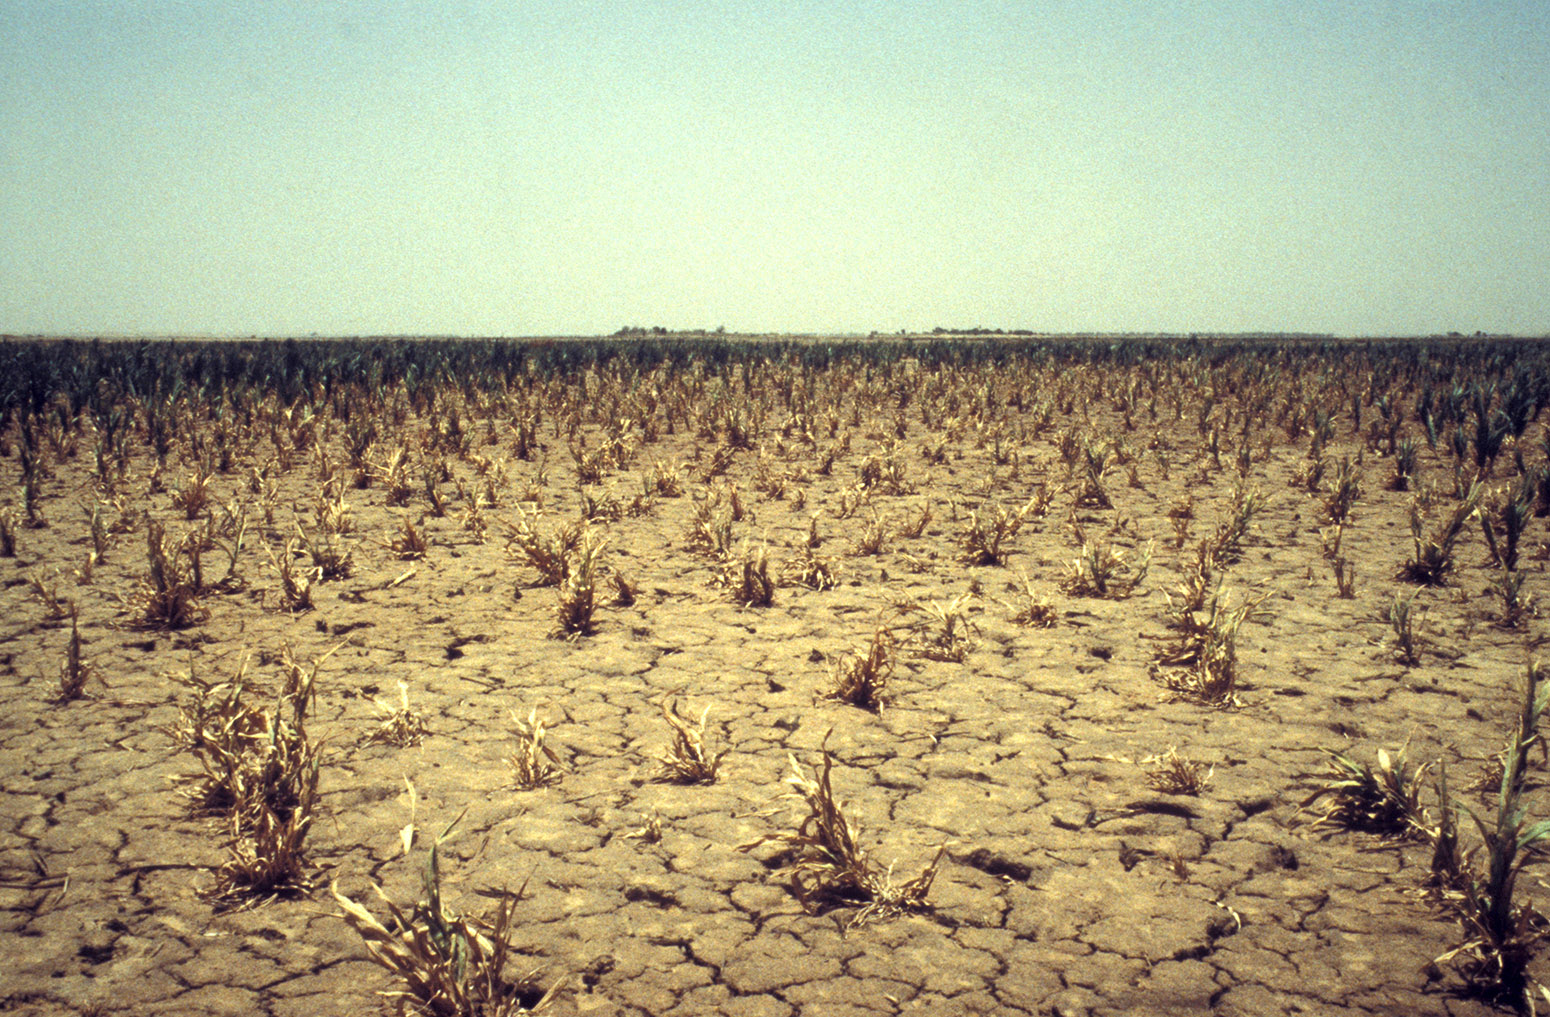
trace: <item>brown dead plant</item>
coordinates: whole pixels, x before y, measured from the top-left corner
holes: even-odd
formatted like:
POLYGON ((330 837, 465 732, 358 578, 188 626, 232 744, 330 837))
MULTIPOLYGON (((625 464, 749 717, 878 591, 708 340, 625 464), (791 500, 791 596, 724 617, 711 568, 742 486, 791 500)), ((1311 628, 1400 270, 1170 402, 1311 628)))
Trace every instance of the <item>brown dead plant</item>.
POLYGON ((401 748, 418 744, 429 731, 424 715, 410 705, 407 682, 399 680, 400 695, 398 704, 379 699, 375 704, 379 719, 379 726, 368 740, 372 742, 381 742, 401 748))
POLYGON ((432 844, 423 881, 425 898, 406 910, 396 906, 375 883, 372 887, 391 917, 385 925, 363 905, 341 894, 335 882, 330 890, 343 912, 340 916, 363 940, 371 960, 401 979, 403 988, 381 993, 395 1004, 399 1015, 411 1013, 428 1017, 509 1017, 541 1011, 552 1001, 560 982, 542 991, 537 968, 512 978, 506 967, 517 955, 512 943, 516 905, 522 900, 526 884, 515 893, 503 893, 492 920, 470 918, 454 914, 442 901, 438 850, 459 820, 455 820, 432 844))
POLYGON ((730 749, 724 748, 714 754, 707 750, 705 742, 705 727, 710 707, 704 709, 697 720, 679 713, 676 698, 661 703, 663 715, 673 730, 673 740, 669 750, 660 757, 663 764, 660 779, 676 784, 707 784, 715 782, 722 760, 730 749))
POLYGON ((1143 759, 1140 763, 1148 768, 1146 775, 1148 787, 1160 793, 1174 795, 1199 795, 1210 784, 1215 768, 1180 755, 1176 746, 1171 746, 1165 753, 1143 759))
POLYGON ((208 612, 198 601, 198 587, 191 564, 186 560, 185 541, 175 541, 166 537, 163 527, 154 520, 147 520, 147 552, 148 576, 136 596, 140 625, 147 628, 178 629, 197 624, 208 618, 208 612))
POLYGON ((858 841, 858 830, 844 813, 844 804, 835 798, 831 780, 834 761, 826 748, 827 734, 821 749, 821 762, 810 774, 791 756, 791 772, 785 782, 793 789, 785 796, 800 801, 807 810, 794 829, 773 834, 740 848, 746 851, 767 843, 781 845, 791 860, 784 866, 794 894, 808 912, 819 913, 838 907, 856 908, 845 924, 848 929, 871 921, 888 919, 907 912, 928 910, 927 898, 947 846, 943 844, 920 874, 901 885, 893 881, 893 865, 881 871, 858 841))
POLYGON ((1237 607, 1230 607, 1223 591, 1219 587, 1209 600, 1207 618, 1197 619, 1190 615, 1190 625, 1180 628, 1177 641, 1152 667, 1153 676, 1180 697, 1211 706, 1229 707, 1238 706, 1237 692, 1239 680, 1236 648, 1238 631, 1245 620, 1252 616, 1269 594, 1244 599, 1237 607))
POLYGON ((558 779, 560 759, 553 749, 546 744, 547 722, 537 718, 537 708, 533 707, 525 721, 515 709, 510 713, 516 729, 516 747, 506 758, 512 769, 515 786, 520 790, 538 789, 558 779))
POLYGON ((865 653, 845 653, 835 665, 832 688, 824 697, 876 712, 888 701, 887 687, 896 666, 897 645, 890 629, 880 623, 876 628, 865 653))
POLYGON ((559 528, 552 534, 545 533, 538 527, 539 511, 521 511, 516 525, 507 524, 512 534, 507 548, 514 546, 525 561, 538 572, 539 578, 532 586, 558 586, 565 580, 567 560, 570 554, 581 542, 584 525, 579 520, 559 528))
POLYGON ((775 584, 769 572, 767 548, 762 547, 754 548, 745 542, 739 554, 730 557, 723 562, 720 581, 732 591, 733 599, 746 607, 768 607, 773 604, 775 584))

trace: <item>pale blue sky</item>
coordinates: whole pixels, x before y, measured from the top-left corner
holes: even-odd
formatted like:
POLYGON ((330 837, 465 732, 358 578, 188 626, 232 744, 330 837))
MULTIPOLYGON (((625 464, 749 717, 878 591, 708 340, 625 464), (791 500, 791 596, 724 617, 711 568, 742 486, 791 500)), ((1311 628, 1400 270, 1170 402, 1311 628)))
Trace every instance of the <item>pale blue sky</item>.
POLYGON ((1305 330, 1360 335, 1467 330, 1550 333, 1550 3, 829 3, 168 3, 0 0, 0 332, 276 334, 312 333, 589 334, 631 324, 783 331, 864 331, 966 324, 1057 331, 1305 330))

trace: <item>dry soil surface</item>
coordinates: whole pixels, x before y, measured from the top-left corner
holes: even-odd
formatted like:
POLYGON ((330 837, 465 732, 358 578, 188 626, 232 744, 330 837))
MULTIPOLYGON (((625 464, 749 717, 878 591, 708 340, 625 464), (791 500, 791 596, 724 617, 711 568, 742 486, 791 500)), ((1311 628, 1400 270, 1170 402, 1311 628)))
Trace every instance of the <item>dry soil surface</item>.
MULTIPOLYGON (((739 605, 689 537, 711 443, 667 434, 586 494, 628 506, 655 462, 682 467, 686 491, 593 525, 609 538, 604 560, 640 590, 627 608, 602 591, 594 635, 554 639, 556 595, 507 543, 524 495, 543 490, 543 529, 577 517, 580 493, 564 443, 551 440, 546 470, 498 445, 474 451, 509 461, 481 542, 452 491, 447 516, 430 516, 425 498, 392 508, 379 484, 350 490, 352 574, 316 585, 314 610, 286 613, 265 542, 279 553, 321 486, 316 456, 274 475, 269 519, 248 478, 264 451, 212 481, 213 505, 244 506, 252 522, 233 585, 204 594, 205 622, 173 633, 136 626, 135 590, 146 576, 144 510, 177 534, 194 527, 169 502, 189 470, 172 461, 155 484, 145 458, 121 487, 130 524, 86 582, 77 572, 90 549, 88 451, 57 465, 43 492, 47 528, 19 528, 17 557, 0 560, 0 776, 0 1009, 19 1014, 322 1014, 376 1012, 393 983, 338 914, 327 883, 382 912, 369 884, 406 906, 418 899, 429 840, 462 815, 442 852, 443 894, 455 910, 481 913, 502 890, 526 885, 515 941, 545 982, 564 981, 551 1012, 564 1015, 1217 1014, 1480 1014, 1492 1011, 1428 964, 1460 941, 1457 924, 1423 897, 1429 846, 1317 826, 1301 804, 1323 782, 1331 749, 1365 762, 1407 743, 1412 762, 1446 760, 1455 786, 1474 783, 1506 739, 1537 620, 1515 631, 1498 627, 1480 530, 1471 522, 1452 584, 1418 591, 1423 653, 1414 667, 1396 661, 1387 615, 1409 547, 1410 494, 1384 490, 1388 462, 1369 451, 1344 546, 1357 574, 1355 597, 1340 599, 1320 541, 1320 498, 1291 484, 1307 446, 1267 432, 1245 483, 1262 498, 1238 561, 1223 569, 1229 591, 1268 598, 1238 635, 1239 707, 1219 709, 1171 696, 1150 671, 1166 639, 1167 601, 1199 543, 1230 514, 1237 473, 1225 455, 1219 468, 1188 421, 1098 426, 1138 452, 1135 484, 1119 466, 1104 478, 1113 508, 1079 507, 1069 486, 1013 538, 1007 566, 961 564, 959 539, 971 509, 1021 505, 1041 486, 1067 479, 1052 442, 1031 447, 1015 469, 967 436, 930 464, 919 428, 897 444, 915 493, 881 494, 839 519, 866 455, 892 447, 894 435, 860 428, 828 476, 802 444, 767 450, 767 468, 800 474, 779 499, 753 489, 759 453, 739 450, 728 473, 748 511, 733 537, 768 546, 773 570, 799 554, 813 517, 841 583, 829 591, 782 584, 768 608, 739 605), (309 840, 316 888, 308 894, 230 911, 207 899, 224 852, 220 823, 193 815, 172 782, 199 765, 171 734, 191 693, 184 677, 230 678, 244 665, 266 697, 286 645, 301 662, 320 661, 311 735, 323 741, 322 808, 309 840), (782 796, 792 763, 812 768, 825 744, 863 847, 904 881, 947 845, 926 911, 849 927, 845 908, 809 913, 791 893, 771 836, 800 822, 801 803, 782 796), (1156 543, 1148 579, 1127 599, 1074 596, 1058 585, 1077 550, 1071 522, 1137 558, 1156 543), (836 659, 865 647, 880 619, 898 627, 898 666, 880 712, 826 699, 836 659), (686 787, 658 780, 670 733, 660 705, 675 696, 727 753, 716 783, 686 787), (512 788, 513 714, 536 710, 561 764, 558 779, 536 791, 512 788), (973 643, 961 663, 919 655, 927 608, 967 593, 973 643), (76 702, 54 703, 69 634, 31 579, 78 608, 85 655, 99 676, 76 702), (1146 760, 1172 748, 1212 769, 1208 787, 1193 797, 1152 790, 1146 760), (429 733, 404 749, 371 738, 403 682, 429 733), (432 546, 420 561, 399 560, 386 545, 404 517, 422 521, 432 546), (1052 627, 1017 625, 1020 573, 1054 605, 1052 627), (851 546, 874 515, 895 532, 876 556, 851 546), (1189 494, 1195 515, 1182 548, 1168 511, 1189 494), (915 539, 896 532, 929 505, 934 518, 915 539), (407 857, 400 831, 413 821, 418 837, 407 857), (660 816, 660 839, 639 835, 660 816)), ((1533 520, 1525 556, 1529 591, 1545 595, 1544 520, 1533 520)), ((1421 481, 1451 491, 1450 462, 1423 448, 1421 481)), ((414 420, 378 449, 419 442, 414 420)), ((473 463, 451 460, 470 491, 482 483, 473 463)), ((1343 424, 1330 456, 1361 451, 1343 424)), ((1532 869, 1519 893, 1545 895, 1532 869)), ((1465 797, 1488 813, 1488 792, 1465 797)))

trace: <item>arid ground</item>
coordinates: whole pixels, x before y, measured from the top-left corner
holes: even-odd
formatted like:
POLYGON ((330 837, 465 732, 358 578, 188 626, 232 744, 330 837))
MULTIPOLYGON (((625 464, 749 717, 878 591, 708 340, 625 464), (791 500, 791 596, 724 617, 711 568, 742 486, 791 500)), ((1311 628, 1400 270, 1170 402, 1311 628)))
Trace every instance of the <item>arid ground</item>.
MULTIPOLYGON (((601 1015, 1178 1014, 1486 1014, 1512 1005, 1470 990, 1467 956, 1433 962, 1467 941, 1460 898, 1486 878, 1480 828, 1460 811, 1462 876, 1435 877, 1439 764, 1458 803, 1496 830, 1502 753, 1516 729, 1547 588, 1545 343, 1119 345, 985 342, 856 348, 804 362, 801 346, 684 345, 679 362, 562 356, 549 344, 480 375, 478 353, 404 376, 400 366, 440 345, 232 346, 290 373, 224 382, 188 348, 154 344, 100 379, 123 349, 14 342, 0 472, 12 557, 0 558, 0 923, 0 1011, 21 1014, 361 1014, 391 1007, 402 982, 372 960, 329 887, 389 920, 373 882, 406 913, 424 897, 429 846, 456 820, 437 853, 445 914, 487 916, 513 894, 509 980, 532 972, 551 1013, 601 1015), (198 727, 241 677, 240 707, 272 724, 290 660, 315 680, 303 732, 318 763, 318 795, 292 878, 252 897, 238 857, 255 836, 204 779, 214 737, 198 727), (833 890, 799 838, 810 806, 787 777, 821 772, 825 759, 871 880, 833 890), (1383 776, 1379 750, 1416 800, 1368 829, 1329 785, 1337 752, 1383 776), (669 703, 721 761, 711 782, 671 781, 669 703), (1460 516, 1443 581, 1428 586, 1400 574, 1419 557, 1411 516, 1426 543, 1460 516), (522 790, 511 758, 540 722, 550 779, 522 790), (17 395, 49 359, 78 366, 17 395), (835 696, 838 678, 861 675, 862 706, 835 696), (1395 600, 1409 607, 1414 643, 1402 646, 1395 600), (927 893, 908 891, 945 845, 927 893), (73 611, 81 663, 69 667, 73 611)), ((1542 817, 1543 752, 1534 747, 1522 794, 1530 818, 1542 817)), ((1531 857, 1512 902, 1550 901, 1531 857)), ((1528 976, 1550 975, 1531 944, 1528 976)))

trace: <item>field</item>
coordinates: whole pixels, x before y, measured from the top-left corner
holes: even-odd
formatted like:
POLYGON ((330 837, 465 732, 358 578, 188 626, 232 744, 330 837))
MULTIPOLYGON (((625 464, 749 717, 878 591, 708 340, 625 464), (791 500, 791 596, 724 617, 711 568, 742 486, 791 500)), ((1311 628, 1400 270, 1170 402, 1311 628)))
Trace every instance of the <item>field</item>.
POLYGON ((426 1006, 429 1013, 686 1014, 1485 1014, 1545 1003, 1539 856, 1545 761, 1537 730, 1547 670, 1535 666, 1550 549, 1550 342, 1476 340, 1364 342, 997 340, 851 342, 620 339, 609 342, 0 343, 0 683, 0 1011, 22 1014, 344 1014, 426 1006))

